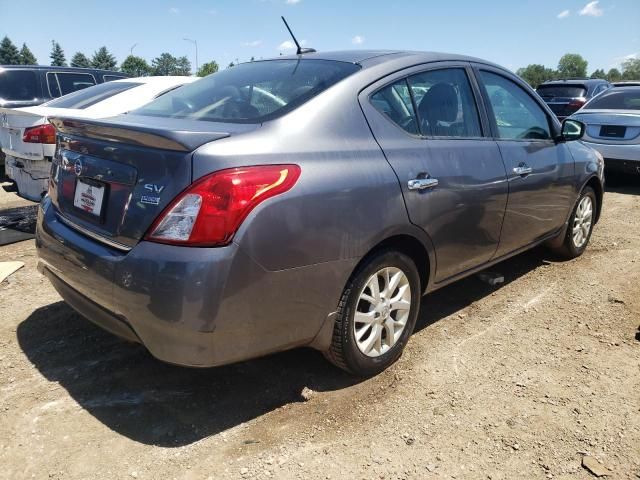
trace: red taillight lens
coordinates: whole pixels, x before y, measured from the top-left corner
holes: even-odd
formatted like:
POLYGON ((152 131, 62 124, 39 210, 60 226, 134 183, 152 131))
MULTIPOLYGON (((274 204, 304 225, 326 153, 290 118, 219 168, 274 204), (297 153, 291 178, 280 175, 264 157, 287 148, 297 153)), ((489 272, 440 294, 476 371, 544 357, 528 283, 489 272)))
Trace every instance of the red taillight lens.
POLYGON ((578 99, 573 100, 567 105, 571 108, 579 109, 583 107, 586 102, 586 99, 582 98, 578 98, 578 99))
POLYGON ((27 143, 56 144, 56 132, 55 128, 52 124, 48 123, 47 124, 26 128, 23 135, 23 142, 27 143))
POLYGON ((298 180, 302 169, 297 165, 268 165, 237 168, 219 171, 200 179, 175 199, 156 220, 145 237, 146 240, 179 245, 200 246, 219 246, 229 243, 242 222, 256 205, 267 199, 290 190, 298 180))

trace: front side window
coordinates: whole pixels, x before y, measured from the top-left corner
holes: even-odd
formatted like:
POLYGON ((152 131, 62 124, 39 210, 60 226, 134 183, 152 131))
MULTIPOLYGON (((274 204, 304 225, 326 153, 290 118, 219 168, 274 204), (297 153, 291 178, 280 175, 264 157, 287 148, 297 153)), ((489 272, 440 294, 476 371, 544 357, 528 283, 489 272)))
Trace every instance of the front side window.
POLYGON ((499 139, 551 139, 548 117, 543 109, 527 94, 525 90, 512 81, 502 76, 486 71, 481 71, 480 75, 486 91, 496 125, 499 139))
POLYGON ((132 114, 206 121, 240 123, 259 123, 276 118, 296 108, 361 68, 353 63, 334 61, 306 59, 296 60, 275 60, 244 63, 211 75, 166 94, 145 106, 131 112, 132 114))
POLYGON ((110 83, 105 83, 77 91, 56 99, 47 102, 43 106, 59 108, 80 109, 85 109, 98 103, 130 89, 140 85, 140 83, 132 82, 114 82, 110 83))
POLYGON ((414 134, 419 134, 417 120, 406 79, 403 79, 383 88, 371 96, 371 102, 373 106, 390 120, 409 133, 414 134))
POLYGON ((17 70, 8 69, 4 70, 0 70, 0 106, 3 101, 27 101, 36 99, 38 96, 37 77, 35 72, 26 70, 17 70))
POLYGON ((425 72, 408 77, 408 82, 412 92, 416 106, 420 129, 423 135, 438 137, 463 137, 470 138, 482 136, 479 117, 469 80, 464 69, 460 68, 451 68, 425 72))

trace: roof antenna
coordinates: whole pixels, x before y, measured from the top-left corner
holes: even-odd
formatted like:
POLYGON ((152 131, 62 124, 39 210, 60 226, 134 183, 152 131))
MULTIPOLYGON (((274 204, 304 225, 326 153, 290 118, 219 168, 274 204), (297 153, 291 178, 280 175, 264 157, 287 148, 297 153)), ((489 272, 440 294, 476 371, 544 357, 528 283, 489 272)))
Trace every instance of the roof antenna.
POLYGON ((297 55, 301 55, 307 53, 312 53, 316 52, 316 50, 312 48, 302 48, 293 33, 283 15, 281 18, 284 23, 294 42, 297 47, 297 55))

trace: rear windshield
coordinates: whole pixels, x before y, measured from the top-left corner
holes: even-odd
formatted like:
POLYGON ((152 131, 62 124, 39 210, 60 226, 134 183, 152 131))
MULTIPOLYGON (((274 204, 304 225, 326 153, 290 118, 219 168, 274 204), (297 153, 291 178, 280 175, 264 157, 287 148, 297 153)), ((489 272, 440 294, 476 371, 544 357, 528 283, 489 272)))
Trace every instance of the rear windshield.
POLYGON ((103 101, 115 95, 140 85, 140 83, 130 82, 111 82, 101 84, 74 92, 43 104, 48 107, 78 109, 84 109, 103 101))
POLYGON ((545 97, 567 97, 571 98, 580 97, 584 97, 587 92, 587 88, 582 85, 542 85, 537 88, 537 92, 540 96, 545 97))
POLYGON ((640 110, 640 88, 624 88, 621 90, 616 89, 610 90, 596 97, 590 102, 582 108, 586 110, 593 109, 611 109, 634 110, 640 110))
POLYGON ((361 68, 357 65, 344 62, 304 59, 301 60, 281 60, 250 62, 232 67, 180 88, 167 94, 145 106, 131 112, 133 114, 220 122, 243 123, 258 123, 278 117, 292 110, 361 68))
POLYGON ((0 70, 0 101, 24 101, 33 100, 38 97, 37 78, 36 73, 32 71, 20 70, 0 70))

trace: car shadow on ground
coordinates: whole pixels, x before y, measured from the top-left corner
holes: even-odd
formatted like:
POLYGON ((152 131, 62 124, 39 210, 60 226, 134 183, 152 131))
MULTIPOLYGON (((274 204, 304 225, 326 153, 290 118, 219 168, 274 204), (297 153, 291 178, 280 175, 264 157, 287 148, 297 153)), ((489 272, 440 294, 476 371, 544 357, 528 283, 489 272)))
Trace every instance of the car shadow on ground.
MULTIPOLYGON (((606 183, 605 188, 606 192, 633 195, 640 195, 640 175, 630 176, 625 176, 612 174, 606 175, 606 183)), ((606 204, 606 199, 604 203, 606 204)))
MULTIPOLYGON (((17 327, 18 342, 28 358, 47 380, 59 383, 77 403, 108 427, 131 439, 142 443, 167 447, 183 446, 223 431, 285 405, 302 401, 301 392, 304 386, 316 391, 331 391, 345 388, 361 381, 332 366, 317 352, 310 349, 299 349, 233 365, 209 369, 190 369, 165 364, 152 358, 143 347, 123 341, 103 331, 75 313, 63 301, 37 309, 17 327)), ((448 286, 425 297, 416 329, 421 330, 499 289, 472 277, 448 286)), ((505 285, 544 263, 545 250, 537 249, 506 261, 492 269, 505 275, 505 285)))

